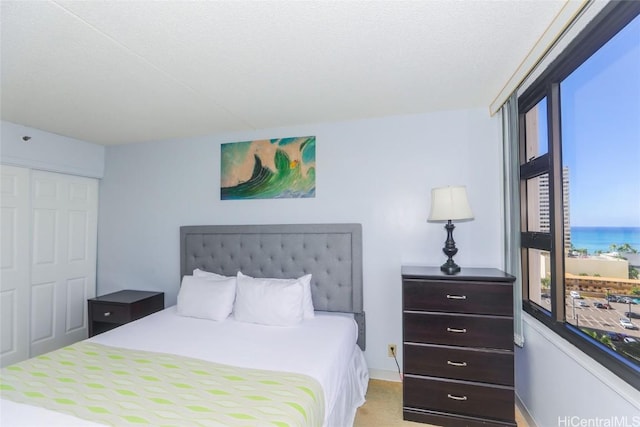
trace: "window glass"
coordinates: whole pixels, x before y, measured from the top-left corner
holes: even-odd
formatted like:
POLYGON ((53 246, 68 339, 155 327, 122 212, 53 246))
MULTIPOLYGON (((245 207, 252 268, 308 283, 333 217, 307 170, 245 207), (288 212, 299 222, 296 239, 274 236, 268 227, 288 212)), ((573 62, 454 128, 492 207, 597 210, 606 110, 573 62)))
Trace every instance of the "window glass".
POLYGON ((520 147, 522 204, 523 308, 542 323, 640 391, 640 77, 640 2, 610 2, 596 21, 592 22, 519 98, 520 147))
POLYGON ((550 297, 551 299, 550 276, 550 258, 548 252, 530 248, 527 249, 529 270, 529 300, 547 310, 551 310, 550 297))
POLYGON ((530 161, 548 152, 547 116, 547 100, 546 97, 525 114, 526 150, 526 161, 530 161))
POLYGON ((532 232, 543 232, 547 233, 550 231, 549 188, 549 175, 545 174, 526 181, 527 215, 527 231, 532 232))
POLYGON ((640 350, 640 283, 637 279, 640 266, 640 154, 640 16, 636 18, 563 81, 560 86, 564 213, 566 320, 639 366, 640 350))

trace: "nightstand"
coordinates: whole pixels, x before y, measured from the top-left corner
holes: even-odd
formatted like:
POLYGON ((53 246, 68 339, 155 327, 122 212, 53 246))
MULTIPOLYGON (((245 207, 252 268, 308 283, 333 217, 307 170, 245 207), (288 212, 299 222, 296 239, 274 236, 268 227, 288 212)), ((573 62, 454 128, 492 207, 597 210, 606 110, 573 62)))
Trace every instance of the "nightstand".
POLYGON ((463 268, 461 272, 454 275, 446 275, 437 267, 415 267, 403 266, 402 272, 403 314, 403 357, 404 371, 403 394, 403 418, 407 420, 446 426, 516 426, 515 415, 513 333, 513 285, 514 277, 499 270, 487 268, 463 268))
POLYGON ((161 310, 164 309, 164 292, 159 292, 128 290, 124 290, 113 293, 89 299, 88 304, 89 332, 89 337, 102 333, 161 310))

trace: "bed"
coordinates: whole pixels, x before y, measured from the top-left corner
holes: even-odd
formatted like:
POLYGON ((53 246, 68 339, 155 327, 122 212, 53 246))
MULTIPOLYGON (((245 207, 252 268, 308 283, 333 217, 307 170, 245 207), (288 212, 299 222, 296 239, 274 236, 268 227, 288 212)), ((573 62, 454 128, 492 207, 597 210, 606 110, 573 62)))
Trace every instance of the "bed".
POLYGON ((297 224, 293 225, 185 226, 180 228, 180 268, 184 294, 187 282, 202 273, 234 278, 237 288, 236 303, 245 298, 240 296, 240 289, 259 289, 248 284, 268 282, 298 292, 301 277, 311 275, 308 285, 315 312, 296 325, 273 326, 242 320, 241 306, 228 318, 218 321, 183 315, 184 301, 157 313, 60 350, 4 368, 0 380, 0 425, 149 425, 344 426, 352 424, 357 409, 364 401, 368 380, 368 371, 363 355, 365 344, 365 320, 362 285, 362 237, 360 224, 297 224))

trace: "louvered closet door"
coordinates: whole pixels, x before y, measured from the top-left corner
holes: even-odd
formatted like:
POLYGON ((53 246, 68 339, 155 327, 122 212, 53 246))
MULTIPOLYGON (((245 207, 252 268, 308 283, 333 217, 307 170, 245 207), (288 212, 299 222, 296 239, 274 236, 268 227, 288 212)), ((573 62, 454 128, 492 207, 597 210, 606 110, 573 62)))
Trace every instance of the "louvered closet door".
POLYGON ((72 343, 87 337, 87 299, 95 296, 98 189, 98 180, 40 171, 31 171, 31 202, 32 206, 31 223, 32 242, 31 283, 30 356, 32 357, 72 343))
POLYGON ((26 359, 29 351, 28 332, 29 310, 29 202, 29 169, 0 165, 0 245, 0 366, 5 366, 26 359))

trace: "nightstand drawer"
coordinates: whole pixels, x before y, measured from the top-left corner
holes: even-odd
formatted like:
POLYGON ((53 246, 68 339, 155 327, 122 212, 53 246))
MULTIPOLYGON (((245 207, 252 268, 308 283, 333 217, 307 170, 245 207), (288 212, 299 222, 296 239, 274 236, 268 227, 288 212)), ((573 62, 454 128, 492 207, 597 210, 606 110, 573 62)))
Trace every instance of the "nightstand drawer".
POLYGON ((488 386, 462 382, 442 380, 430 378, 422 378, 405 375, 403 387, 404 393, 404 406, 452 413, 469 416, 476 416, 498 420, 513 421, 515 412, 515 400, 513 388, 496 386, 488 386))
POLYGON ((499 349, 513 350, 513 319, 509 317, 485 316, 437 313, 405 312, 403 318, 403 333, 405 342, 424 343, 499 349))
POLYGON ((117 327, 164 309, 164 292, 129 290, 124 290, 89 299, 88 301, 89 323, 89 337, 108 331, 117 327))
POLYGON ((470 283, 451 281, 432 281, 428 282, 416 279, 404 279, 403 284, 403 301, 405 310, 449 312, 500 315, 512 316, 513 299, 511 283, 498 283, 478 282, 470 283))
POLYGON ((514 367, 513 356, 512 352, 456 348, 452 347, 405 343, 404 350, 404 374, 412 374, 472 381, 512 386, 514 385, 514 367))
POLYGON ((91 320, 109 323, 125 323, 131 320, 130 317, 129 307, 121 304, 98 303, 94 303, 91 308, 91 320))

